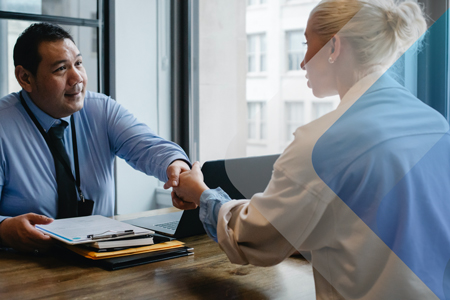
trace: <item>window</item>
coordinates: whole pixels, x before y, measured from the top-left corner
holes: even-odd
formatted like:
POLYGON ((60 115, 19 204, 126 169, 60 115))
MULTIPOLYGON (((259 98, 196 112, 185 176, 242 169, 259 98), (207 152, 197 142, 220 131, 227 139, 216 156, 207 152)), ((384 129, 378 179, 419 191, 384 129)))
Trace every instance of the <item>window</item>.
POLYGON ((258 141, 265 140, 267 135, 266 133, 267 129, 266 118, 266 103, 261 101, 255 102, 252 101, 247 103, 248 109, 248 139, 252 141, 258 141))
MULTIPOLYGON (((304 34, 301 29, 306 28, 309 13, 321 1, 317 0, 271 0, 265 4, 277 9, 259 9, 260 1, 255 0, 245 1, 228 1, 225 6, 221 1, 202 1, 198 13, 199 38, 198 73, 198 106, 196 111, 200 124, 196 133, 197 159, 203 162, 208 160, 280 153, 286 146, 286 135, 290 138, 297 124, 288 129, 287 102, 298 102, 300 96, 303 104, 303 124, 307 124, 330 110, 330 102, 336 108, 340 100, 338 96, 321 99, 317 99, 306 85, 305 72, 299 68, 307 46, 301 45, 304 34), (256 136, 256 125, 249 127, 248 99, 265 99, 267 112, 266 121, 266 139, 264 143, 249 143, 249 136, 256 136), (258 39, 251 37, 259 33, 264 33, 265 39, 263 66, 265 72, 264 76, 259 76, 261 62, 258 53, 258 39), (216 12, 211 19, 211 11, 216 12)), ((417 57, 406 58, 406 62, 415 60, 417 66, 409 65, 417 70, 405 69, 405 84, 414 87, 419 98, 447 116, 450 116, 449 94, 449 42, 448 1, 418 0, 430 16, 430 20, 436 20, 433 31, 426 38, 424 49, 417 57)))
POLYGON ((303 102, 299 102, 295 101, 297 102, 286 102, 285 105, 286 130, 286 141, 292 141, 294 137, 293 134, 296 130, 296 129, 304 124, 304 106, 303 102))
POLYGON ((33 14, 39 14, 51 16, 66 17, 97 20, 97 0, 0 0, 0 10, 9 12, 33 14))
POLYGON ((313 118, 315 119, 319 118, 324 115, 333 110, 334 108, 334 107, 333 103, 329 102, 316 102, 314 103, 313 104, 313 112, 312 110, 313 118))
POLYGON ((26 1, 0 0, 0 74, 0 98, 12 92, 18 92, 21 88, 15 78, 14 72, 13 53, 13 48, 18 37, 22 32, 26 28, 33 23, 44 21, 57 23, 72 35, 77 46, 83 55, 83 62, 89 79, 87 88, 92 91, 98 91, 102 88, 99 82, 99 75, 100 61, 98 47, 98 34, 101 22, 97 18, 97 0, 82 0, 66 1, 48 0, 36 1, 30 0, 26 1), (70 21, 66 17, 71 17, 70 21))
POLYGON ((304 30, 297 30, 295 31, 289 31, 286 33, 287 49, 287 60, 288 64, 287 69, 290 71, 297 70, 301 69, 300 65, 304 57, 305 51, 305 44, 304 30))
MULTIPOLYGON (((170 17, 171 1, 161 0, 156 1, 140 0, 129 0, 125 1, 115 1, 115 34, 116 100, 121 103, 140 121, 146 124, 159 135, 167 139, 171 139, 171 125, 170 74, 171 70, 170 17)), ((117 159, 117 195, 118 203, 117 208, 119 214, 129 213, 171 205, 170 191, 162 188, 163 183, 157 179, 137 171, 131 167, 122 159, 117 159)))
MULTIPOLYGON (((199 123, 197 131, 193 133, 193 142, 198 150, 196 159, 202 162, 209 160, 281 153, 286 148, 286 127, 285 102, 298 102, 300 96, 304 107, 303 120, 297 121, 303 125, 313 120, 312 103, 317 100, 307 86, 303 69, 286 73, 288 66, 287 58, 288 42, 287 33, 298 33, 293 35, 292 46, 297 39, 297 47, 303 41, 303 33, 300 29, 305 28, 310 11, 320 0, 295 1, 295 5, 286 5, 286 0, 271 0, 262 6, 260 1, 227 1, 226 5, 219 1, 201 1, 198 13, 199 38, 198 47, 198 97, 197 108, 193 113, 197 113, 199 123), (265 107, 259 109, 266 112, 261 126, 257 120, 257 104, 252 102, 265 102, 265 107), (276 9, 258 9, 267 4, 276 9), (211 19, 211 11, 216 12, 211 19)), ((297 67, 303 58, 302 48, 292 47, 292 55, 298 61, 291 64, 297 67)), ((298 127, 296 123, 292 128, 298 127)))
POLYGON ((266 71, 266 38, 265 34, 251 34, 253 35, 248 35, 247 42, 248 71, 249 73, 254 72, 262 72, 266 71))
POLYGON ((250 6, 263 4, 267 3, 267 0, 247 0, 247 5, 250 6))
MULTIPOLYGON (((418 98, 440 112, 450 122, 450 61, 449 57, 450 41, 450 28, 449 1, 420 0, 418 2, 424 6, 426 13, 430 16, 429 21, 429 29, 424 41, 424 48, 419 52, 417 62, 417 94, 418 98)), ((411 71, 407 67, 404 74, 409 74, 411 71)))

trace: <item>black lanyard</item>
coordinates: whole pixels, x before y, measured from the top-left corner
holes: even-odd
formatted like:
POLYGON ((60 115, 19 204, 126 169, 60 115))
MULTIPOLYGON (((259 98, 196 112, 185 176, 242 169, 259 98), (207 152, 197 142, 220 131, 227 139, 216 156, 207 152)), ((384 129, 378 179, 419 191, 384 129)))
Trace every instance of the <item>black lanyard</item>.
POLYGON ((56 157, 63 165, 68 174, 70 174, 74 179, 79 196, 80 200, 85 201, 85 199, 82 193, 80 186, 80 179, 79 164, 77 148, 77 143, 75 126, 74 117, 72 114, 71 119, 71 124, 72 136, 73 148, 75 171, 75 178, 73 175, 71 168, 63 158, 59 152, 54 149, 49 139, 50 139, 48 135, 45 131, 32 112, 26 103, 22 95, 22 92, 20 92, 20 96, 21 102, 25 109, 28 114, 38 129, 46 142, 49 148, 52 152, 56 154, 56 157))

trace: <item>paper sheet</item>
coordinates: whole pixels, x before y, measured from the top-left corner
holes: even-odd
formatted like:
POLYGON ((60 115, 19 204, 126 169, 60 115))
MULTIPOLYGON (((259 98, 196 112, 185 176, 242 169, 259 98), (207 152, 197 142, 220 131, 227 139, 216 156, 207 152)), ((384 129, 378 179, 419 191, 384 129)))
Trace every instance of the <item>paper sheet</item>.
MULTIPOLYGON (((128 230, 134 230, 134 236, 150 234, 154 234, 153 231, 138 227, 99 215, 92 215, 94 216, 78 217, 74 218, 58 219, 47 225, 36 225, 37 229, 54 238, 68 244, 72 245, 93 242, 92 238, 88 238, 88 235, 97 235, 118 232, 122 232, 128 230)), ((114 238, 95 239, 95 241, 109 240, 122 238, 126 237, 130 237, 130 235, 125 236, 121 236, 114 238)))

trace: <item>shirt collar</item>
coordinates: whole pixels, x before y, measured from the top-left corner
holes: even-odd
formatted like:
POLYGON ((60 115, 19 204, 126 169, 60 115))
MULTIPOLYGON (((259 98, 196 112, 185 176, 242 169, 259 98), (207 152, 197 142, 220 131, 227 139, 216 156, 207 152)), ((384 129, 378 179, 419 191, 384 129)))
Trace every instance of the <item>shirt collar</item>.
POLYGON ((28 92, 22 89, 21 93, 26 103, 46 133, 52 127, 61 123, 61 120, 63 120, 70 124, 70 116, 59 119, 56 119, 52 117, 43 111, 33 102, 29 96, 28 92))

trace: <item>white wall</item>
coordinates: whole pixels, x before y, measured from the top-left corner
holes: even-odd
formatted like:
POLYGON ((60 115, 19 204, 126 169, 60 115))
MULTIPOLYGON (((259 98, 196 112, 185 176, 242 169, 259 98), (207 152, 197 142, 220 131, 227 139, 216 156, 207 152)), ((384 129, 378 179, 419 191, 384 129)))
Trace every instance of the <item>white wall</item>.
POLYGON ((245 156, 245 150, 247 131, 245 89, 246 63, 246 49, 245 16, 246 1, 238 0, 199 0, 199 82, 200 122, 200 138, 199 157, 202 162, 209 160, 245 156))
MULTIPOLYGON (((158 121, 157 98, 158 94, 157 67, 157 0, 116 0, 116 14, 115 18, 116 38, 116 100, 122 104, 140 120, 150 126, 154 131, 158 132, 158 121)), ((118 203, 117 210, 118 214, 137 212, 154 208, 155 200, 155 188, 159 186, 158 180, 133 169, 123 159, 117 159, 117 195, 118 203)))

